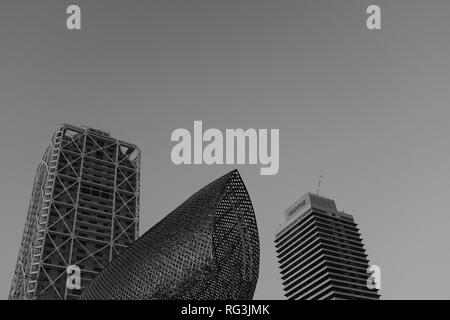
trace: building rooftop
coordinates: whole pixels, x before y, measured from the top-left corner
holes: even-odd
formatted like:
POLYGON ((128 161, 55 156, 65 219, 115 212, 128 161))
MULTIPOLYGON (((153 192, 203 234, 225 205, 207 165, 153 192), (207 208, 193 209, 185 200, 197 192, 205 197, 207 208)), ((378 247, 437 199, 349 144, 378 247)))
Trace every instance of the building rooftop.
POLYGON ((336 205, 334 200, 315 194, 309 192, 305 194, 285 211, 284 216, 285 214, 286 221, 288 220, 298 212, 303 211, 308 208, 315 208, 327 211, 338 212, 336 205))
POLYGON ((329 198, 313 193, 307 192, 298 200, 291 205, 284 213, 285 219, 285 223, 278 228, 275 235, 280 235, 295 224, 295 221, 301 220, 304 215, 314 209, 324 211, 330 214, 349 220, 353 220, 352 215, 338 210, 335 201, 329 198))

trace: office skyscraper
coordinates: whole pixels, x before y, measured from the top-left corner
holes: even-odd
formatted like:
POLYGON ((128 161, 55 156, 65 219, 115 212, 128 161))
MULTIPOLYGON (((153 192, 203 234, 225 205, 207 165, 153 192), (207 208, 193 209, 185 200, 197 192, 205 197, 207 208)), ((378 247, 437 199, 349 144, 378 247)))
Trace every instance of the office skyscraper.
POLYGON ((108 133, 90 128, 62 124, 56 130, 37 170, 15 271, 9 297, 11 299, 77 299, 83 289, 111 260, 125 249, 138 237, 139 207, 140 152, 137 146, 112 138, 108 133), (67 289, 67 267, 75 265, 81 269, 81 288, 67 289))
POLYGON ((367 281, 370 276, 368 272, 369 263, 357 225, 351 215, 338 211, 334 201, 311 193, 307 193, 290 207, 285 213, 286 223, 276 235, 275 245, 281 272, 281 277, 285 295, 289 299, 379 299, 379 295, 376 289, 369 289, 367 281))

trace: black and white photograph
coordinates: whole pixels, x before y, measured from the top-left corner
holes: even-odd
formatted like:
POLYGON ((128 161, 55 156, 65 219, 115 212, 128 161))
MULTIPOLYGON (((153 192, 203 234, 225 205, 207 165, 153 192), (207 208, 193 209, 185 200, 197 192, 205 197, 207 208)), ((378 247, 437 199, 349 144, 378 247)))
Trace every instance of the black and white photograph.
POLYGON ((283 308, 301 308, 302 300, 368 300, 372 309, 388 300, 449 300, 450 279, 446 275, 450 260, 450 213, 448 204, 450 186, 450 1, 444 0, 127 0, 0 0, 0 224, 0 300, 72 300, 179 301, 172 308, 178 319, 191 316, 230 319, 244 316, 263 319, 283 308))

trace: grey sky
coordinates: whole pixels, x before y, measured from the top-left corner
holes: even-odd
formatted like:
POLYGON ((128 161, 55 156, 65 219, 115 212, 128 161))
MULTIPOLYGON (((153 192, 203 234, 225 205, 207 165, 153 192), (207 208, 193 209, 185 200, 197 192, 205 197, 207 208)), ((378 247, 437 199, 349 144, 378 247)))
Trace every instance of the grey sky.
POLYGON ((450 259, 448 253, 450 217, 447 204, 450 188, 449 110, 450 48, 450 2, 434 0, 366 1, 362 0, 224 1, 165 0, 157 1, 34 1, 11 0, 1 2, 0 17, 0 199, 2 206, 0 233, 0 287, 6 299, 12 279, 36 166, 59 122, 90 125, 110 131, 113 136, 138 144, 142 152, 141 234, 201 187, 230 170, 234 166, 175 166, 170 162, 171 132, 177 128, 193 129, 193 120, 202 120, 204 128, 280 128, 280 170, 277 176, 259 176, 259 166, 238 166, 253 201, 261 237, 261 271, 255 299, 282 299, 282 293, 273 246, 274 232, 283 221, 283 211, 305 192, 314 191, 320 174, 324 175, 321 194, 335 199, 338 207, 353 215, 360 227, 371 262, 382 267, 382 298, 450 298, 447 288, 450 282, 445 276, 450 259), (65 30, 66 7, 74 2, 82 8, 82 32, 65 30), (382 12, 382 31, 368 31, 365 26, 365 10, 369 4, 380 4, 382 12))

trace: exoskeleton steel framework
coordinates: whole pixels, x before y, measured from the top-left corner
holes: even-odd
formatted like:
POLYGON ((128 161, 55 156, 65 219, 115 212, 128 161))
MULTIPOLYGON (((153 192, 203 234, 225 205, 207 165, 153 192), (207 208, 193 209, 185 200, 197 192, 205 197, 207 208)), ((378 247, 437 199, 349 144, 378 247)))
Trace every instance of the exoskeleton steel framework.
POLYGON ((134 145, 112 138, 108 133, 90 128, 62 124, 57 128, 38 168, 31 197, 23 235, 9 297, 11 299, 78 299, 82 288, 116 256, 139 237, 140 150, 134 145), (68 267, 75 265, 81 270, 81 288, 71 288, 66 285, 68 267))

